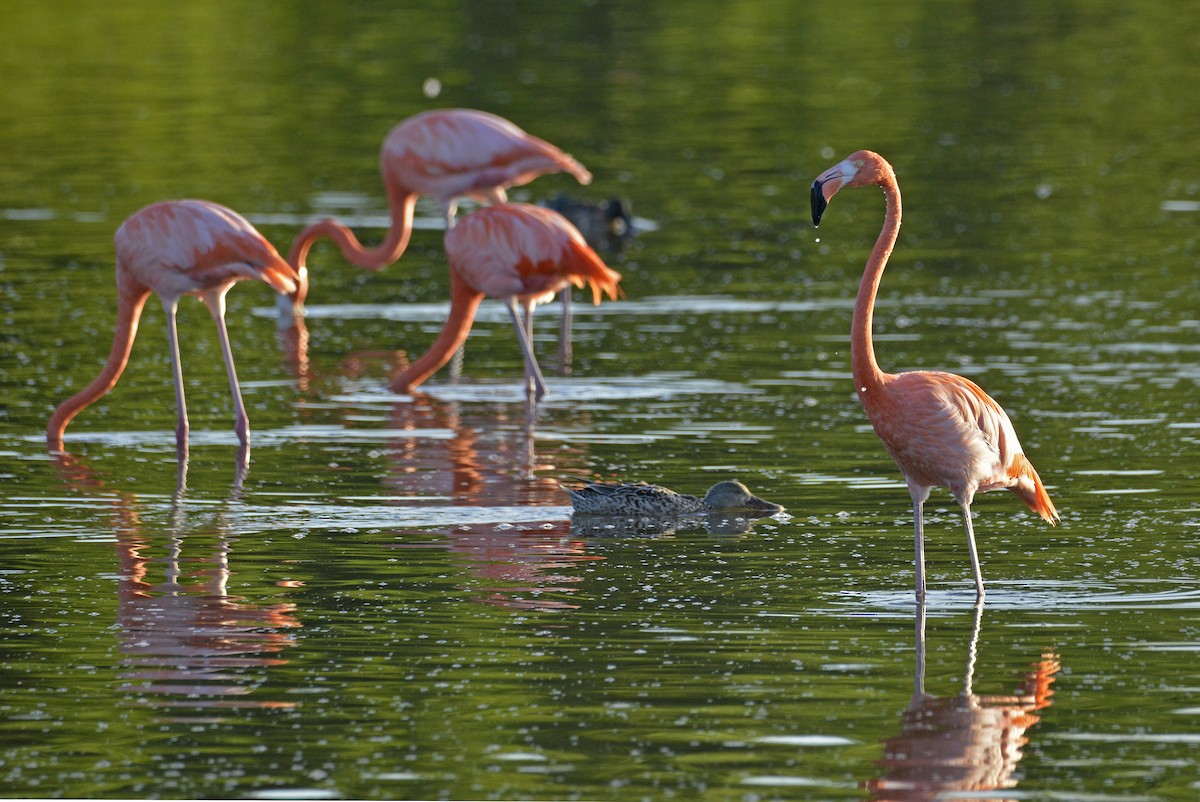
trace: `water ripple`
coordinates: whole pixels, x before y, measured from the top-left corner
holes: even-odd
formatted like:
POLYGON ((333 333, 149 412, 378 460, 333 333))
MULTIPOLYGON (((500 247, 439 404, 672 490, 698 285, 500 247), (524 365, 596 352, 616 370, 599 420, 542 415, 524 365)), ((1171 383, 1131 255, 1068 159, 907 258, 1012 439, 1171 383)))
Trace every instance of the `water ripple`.
MULTIPOLYGON (((1150 582, 1104 583, 1082 580, 1071 582, 1018 582, 988 581, 985 603, 987 609, 1030 610, 1048 615, 1069 614, 1085 610, 1170 609, 1200 609, 1200 590, 1192 580, 1181 579, 1173 582, 1150 582), (1165 584, 1169 587, 1154 589, 1165 584)), ((911 610, 914 605, 913 591, 908 587, 891 591, 842 591, 834 600, 835 604, 851 608, 858 615, 866 614, 863 608, 881 611, 911 610)), ((975 604, 974 588, 965 580, 960 587, 950 590, 929 590, 927 604, 931 611, 969 608, 975 604)))
MULTIPOLYGON (((801 299, 756 300, 722 295, 681 295, 653 296, 598 305, 580 304, 571 306, 575 318, 613 315, 676 319, 681 315, 788 313, 796 314, 849 309, 853 307, 853 298, 842 296, 801 299)), ((409 303, 394 301, 383 303, 312 304, 305 307, 305 316, 314 319, 359 320, 385 320, 405 323, 444 322, 449 310, 449 301, 409 303)), ((901 301, 905 308, 943 308, 949 305, 986 305, 990 300, 982 297, 905 296, 901 301)), ((500 303, 485 303, 477 310, 476 321, 488 323, 509 323, 510 319, 507 309, 500 303)), ((561 315, 561 305, 548 304, 538 310, 538 318, 561 315)), ((274 319, 278 316, 275 307, 258 307, 252 311, 256 316, 274 319)), ((919 339, 915 334, 879 334, 877 339, 891 337, 903 341, 919 339)), ((880 308, 887 308, 889 302, 880 302, 880 308)), ((841 342, 842 334, 833 339, 841 342)))

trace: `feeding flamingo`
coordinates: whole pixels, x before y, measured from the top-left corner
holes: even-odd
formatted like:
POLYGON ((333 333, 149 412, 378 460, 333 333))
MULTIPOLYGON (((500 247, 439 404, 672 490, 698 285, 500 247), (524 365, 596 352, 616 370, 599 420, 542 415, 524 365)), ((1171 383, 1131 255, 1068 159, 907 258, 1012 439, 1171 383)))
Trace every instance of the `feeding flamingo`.
POLYGON ((349 228, 334 219, 322 220, 303 229, 293 241, 288 259, 300 275, 300 285, 288 298, 278 298, 281 320, 291 316, 304 300, 308 290, 306 260, 309 249, 320 236, 332 238, 348 262, 364 269, 378 270, 398 260, 405 251, 412 231, 414 208, 419 195, 430 196, 440 204, 448 229, 453 226, 458 198, 466 197, 486 203, 503 203, 506 199, 506 188, 526 184, 542 174, 567 171, 583 185, 591 182, 591 175, 578 161, 548 142, 531 135, 504 118, 485 112, 467 109, 442 109, 415 114, 396 125, 386 137, 380 155, 381 172, 388 196, 391 225, 383 241, 373 249, 364 247, 349 228))
POLYGON ((407 394, 444 365, 467 338, 479 304, 485 296, 503 300, 510 313, 524 357, 526 388, 539 400, 547 391, 532 348, 532 308, 572 284, 579 287, 589 284, 597 305, 603 292, 614 300, 619 292, 620 274, 608 268, 577 231, 559 213, 529 204, 507 203, 481 208, 465 217, 444 235, 450 270, 451 308, 443 330, 428 352, 393 377, 391 389, 407 394), (524 309, 524 322, 518 312, 518 305, 524 309))
POLYGON ((970 510, 975 493, 1006 488, 1014 492, 1035 512, 1052 525, 1060 518, 1034 467, 1025 456, 1009 418, 1001 406, 972 381, 948 372, 918 371, 889 374, 878 368, 872 343, 873 309, 880 280, 898 236, 901 219, 901 198, 893 167, 877 153, 861 150, 821 174, 812 184, 811 199, 814 226, 818 225, 830 199, 842 188, 876 185, 883 189, 886 203, 885 222, 864 270, 854 309, 851 342, 852 372, 857 393, 877 434, 904 475, 913 502, 915 538, 916 598, 925 598, 923 505, 934 485, 948 488, 962 508, 977 597, 985 596, 970 510))
POLYGON ((226 293, 240 279, 260 279, 279 293, 294 292, 299 277, 266 239, 244 218, 224 206, 201 200, 182 200, 156 203, 131 215, 114 234, 118 296, 117 320, 111 353, 99 376, 81 392, 59 404, 47 425, 47 445, 61 452, 63 434, 72 417, 114 388, 128 361, 143 308, 151 291, 160 298, 168 319, 168 333, 178 411, 177 443, 181 451, 186 451, 188 424, 176 325, 176 312, 181 296, 196 296, 206 305, 215 321, 235 408, 235 429, 242 445, 248 442, 249 421, 240 392, 224 318, 226 293))

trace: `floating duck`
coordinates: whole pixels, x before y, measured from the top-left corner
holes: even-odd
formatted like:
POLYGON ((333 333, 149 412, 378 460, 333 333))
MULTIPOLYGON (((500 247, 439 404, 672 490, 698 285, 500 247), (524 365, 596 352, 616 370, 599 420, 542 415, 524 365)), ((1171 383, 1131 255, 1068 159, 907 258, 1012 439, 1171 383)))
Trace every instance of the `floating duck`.
POLYGON ((569 220, 582 234, 590 246, 599 250, 619 251, 626 239, 634 234, 634 223, 629 202, 622 198, 614 197, 607 201, 595 202, 575 199, 560 193, 552 198, 539 201, 538 205, 554 210, 569 220))
POLYGON ((736 481, 723 481, 712 486, 703 498, 679 493, 663 487, 644 483, 593 483, 577 489, 563 488, 570 496, 576 513, 607 515, 669 516, 697 513, 722 512, 743 510, 766 515, 784 510, 783 506, 763 500, 751 493, 745 485, 736 481))

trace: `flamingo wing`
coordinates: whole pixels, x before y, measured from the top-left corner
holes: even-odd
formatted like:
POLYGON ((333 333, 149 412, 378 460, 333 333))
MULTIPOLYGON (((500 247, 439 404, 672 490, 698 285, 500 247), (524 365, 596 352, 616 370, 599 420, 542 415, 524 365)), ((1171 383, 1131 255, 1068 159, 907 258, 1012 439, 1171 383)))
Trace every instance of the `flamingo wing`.
POLYGON ((278 292, 294 292, 298 276, 274 248, 246 219, 220 204, 199 200, 157 202, 132 216, 115 232, 114 241, 118 256, 146 285, 168 293, 181 294, 204 290, 240 279, 261 279, 278 292))
POLYGON ((613 298, 617 296, 620 274, 608 268, 584 241, 578 231, 556 212, 534 205, 510 203, 480 209, 465 217, 445 235, 445 246, 450 260, 464 280, 489 297, 502 298, 539 296, 558 291, 570 283, 580 286, 591 284, 597 303, 601 290, 613 298))
POLYGON ((1018 460, 1024 461, 1023 452, 1015 431, 1005 411, 974 382, 954 374, 930 371, 913 371, 896 375, 885 385, 888 403, 870 415, 877 432, 905 475, 925 486, 946 486, 960 498, 966 493, 1012 485, 1010 470, 1018 460))

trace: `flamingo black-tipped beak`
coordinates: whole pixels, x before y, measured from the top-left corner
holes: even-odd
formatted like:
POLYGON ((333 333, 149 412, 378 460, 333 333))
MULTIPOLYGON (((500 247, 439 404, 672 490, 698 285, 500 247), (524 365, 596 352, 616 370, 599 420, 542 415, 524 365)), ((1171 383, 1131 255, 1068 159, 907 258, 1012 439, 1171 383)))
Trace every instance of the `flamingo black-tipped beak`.
POLYGON ((823 183, 819 178, 813 182, 811 189, 811 202, 812 216, 814 227, 819 227, 820 221, 824 212, 828 206, 828 202, 824 195, 823 188, 823 183))
POLYGON ((863 162, 846 159, 830 168, 818 176, 811 186, 811 202, 814 227, 818 226, 825 210, 833 196, 841 189, 852 184, 863 162))

